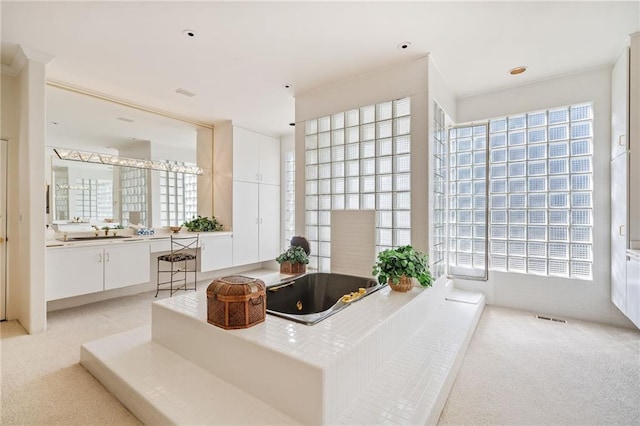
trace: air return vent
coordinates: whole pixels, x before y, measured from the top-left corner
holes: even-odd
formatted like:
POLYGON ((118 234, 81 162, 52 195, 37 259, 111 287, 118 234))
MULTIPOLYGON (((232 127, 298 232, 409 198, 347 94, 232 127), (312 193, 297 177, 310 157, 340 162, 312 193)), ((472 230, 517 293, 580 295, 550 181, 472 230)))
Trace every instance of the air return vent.
POLYGON ((549 317, 545 316, 537 315, 536 318, 538 319, 545 320, 549 321, 562 323, 566 323, 566 320, 549 317))

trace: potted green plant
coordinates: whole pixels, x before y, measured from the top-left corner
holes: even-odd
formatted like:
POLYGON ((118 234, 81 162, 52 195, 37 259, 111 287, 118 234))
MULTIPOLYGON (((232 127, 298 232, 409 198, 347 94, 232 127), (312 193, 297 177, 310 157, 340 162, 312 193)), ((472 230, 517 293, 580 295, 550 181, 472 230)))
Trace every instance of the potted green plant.
POLYGON ((421 285, 427 287, 431 286, 432 278, 428 265, 428 258, 426 254, 416 251, 411 245, 407 245, 385 250, 378 254, 376 263, 374 265, 372 274, 378 277, 378 281, 382 284, 387 282, 393 290, 404 292, 409 291, 413 286, 413 278, 417 279, 421 285))
POLYGON ((210 219, 207 217, 203 217, 199 215, 198 216, 188 221, 183 224, 189 232, 207 232, 222 231, 223 227, 222 223, 220 222, 213 215, 210 219))
POLYGON ((292 246, 275 259, 280 265, 280 272, 286 274, 300 274, 306 272, 306 266, 309 262, 309 258, 303 247, 297 246, 292 246))

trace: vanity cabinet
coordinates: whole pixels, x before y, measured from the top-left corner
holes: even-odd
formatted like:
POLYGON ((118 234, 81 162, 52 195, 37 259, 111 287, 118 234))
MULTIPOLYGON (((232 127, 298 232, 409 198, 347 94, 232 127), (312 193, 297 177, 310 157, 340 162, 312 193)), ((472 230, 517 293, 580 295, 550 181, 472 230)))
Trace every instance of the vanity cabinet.
POLYGON ((47 270, 46 295, 46 300, 54 300, 138 284, 150 282, 149 243, 131 243, 104 246, 76 247, 48 249, 46 253, 47 270))
POLYGON ((149 245, 146 243, 122 243, 104 249, 104 290, 118 288, 136 284, 145 283, 150 281, 150 264, 149 245))
POLYGON ((233 257, 233 242, 234 238, 231 234, 219 235, 206 235, 200 234, 200 248, 199 265, 198 272, 205 272, 227 268, 233 266, 232 255, 233 257))
POLYGON ((104 248, 66 248, 48 249, 46 253, 46 301, 104 291, 103 270, 104 248))

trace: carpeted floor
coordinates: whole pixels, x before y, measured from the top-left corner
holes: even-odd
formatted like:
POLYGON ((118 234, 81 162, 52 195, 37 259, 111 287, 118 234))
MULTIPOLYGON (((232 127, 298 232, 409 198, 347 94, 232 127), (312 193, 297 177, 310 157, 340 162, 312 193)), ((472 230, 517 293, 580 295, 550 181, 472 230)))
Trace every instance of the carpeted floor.
POLYGON ((566 324, 537 319, 531 313, 487 306, 471 343, 439 421, 439 425, 640 425, 640 331, 569 320, 566 324))
MULTIPOLYGON (((499 424, 504 425, 527 424, 640 425, 640 332, 577 321, 560 324, 536 319, 530 313, 487 306, 439 422, 443 425, 499 424)), ((150 323, 152 292, 50 313, 48 319, 48 331, 30 337, 16 321, 1 323, 0 361, 1 387, 0 424, 5 425, 59 424, 70 425, 123 425, 140 423, 78 363, 81 343, 150 323)))

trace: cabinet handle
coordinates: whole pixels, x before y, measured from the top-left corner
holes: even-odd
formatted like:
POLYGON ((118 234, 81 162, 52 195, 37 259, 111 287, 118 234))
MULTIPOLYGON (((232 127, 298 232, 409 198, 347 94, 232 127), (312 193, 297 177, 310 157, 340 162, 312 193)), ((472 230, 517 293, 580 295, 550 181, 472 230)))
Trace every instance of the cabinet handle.
POLYGON ((625 141, 626 137, 626 135, 624 134, 619 135, 618 144, 620 147, 624 147, 626 143, 625 141))
POLYGON ((202 243, 201 245, 201 249, 203 252, 206 248, 206 247, 205 243, 202 243))
POLYGON ((619 228, 619 236, 624 236, 624 231, 625 225, 620 225, 619 228))
POLYGON ((107 252, 105 255, 105 262, 109 262, 110 260, 110 254, 107 252))
POLYGON ((263 218, 260 218, 260 219, 259 223, 262 224, 263 222, 263 218))
POLYGON ((259 220, 257 217, 255 220, 256 225, 257 224, 259 224, 259 220))
POLYGON ((102 263, 102 255, 100 252, 98 255, 98 263, 102 263))
POLYGON ((260 175, 258 174, 256 174, 256 180, 260 181, 258 180, 260 180, 260 175))

